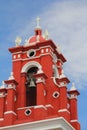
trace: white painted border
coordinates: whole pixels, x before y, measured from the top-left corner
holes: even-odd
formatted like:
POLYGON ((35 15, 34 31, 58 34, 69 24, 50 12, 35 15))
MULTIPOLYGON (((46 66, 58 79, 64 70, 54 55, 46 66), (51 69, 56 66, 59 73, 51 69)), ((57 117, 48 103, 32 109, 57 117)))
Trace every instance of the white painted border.
POLYGON ((5 118, 0 118, 0 121, 3 121, 4 119, 5 118))
MULTIPOLYGON (((35 49, 35 51, 40 51, 38 50, 49 48, 53 51, 54 51, 52 47, 49 45, 48 46, 40 47, 38 48, 40 49, 35 49)), ((23 51, 18 51, 20 52, 15 52, 11 54, 18 54, 23 53, 24 54, 25 53, 26 55, 27 51, 21 52, 23 51)))
POLYGON ((21 73, 26 72, 32 67, 36 67, 40 70, 42 70, 42 66, 40 65, 41 64, 35 61, 31 61, 27 63, 22 67, 21 73))
POLYGON ((46 106, 42 105, 32 106, 19 108, 16 110, 20 110, 33 108, 42 108, 46 109, 48 107, 54 108, 53 107, 51 104, 49 104, 45 105, 46 106))
POLYGON ((17 116, 17 114, 13 111, 7 111, 3 113, 6 114, 11 114, 11 113, 17 116))
POLYGON ((64 112, 67 111, 70 115, 70 112, 66 109, 61 109, 57 111, 60 112, 64 112))
POLYGON ((72 120, 69 122, 78 122, 78 120, 72 120))
POLYGON ((34 106, 35 110, 37 108, 44 108, 46 110, 48 109, 43 105, 37 105, 39 106, 34 106))
MULTIPOLYGON (((53 58, 51 53, 46 53, 44 54, 45 53, 38 55, 40 56, 35 56, 31 58, 34 59, 36 59, 41 57, 42 56, 44 56, 49 55, 53 58)), ((20 59, 11 60, 14 62, 19 61, 26 61, 30 59, 28 58, 26 58, 24 59, 20 58, 20 59)))
POLYGON ((57 129, 61 130, 59 129, 64 130, 76 130, 70 125, 71 124, 67 122, 63 117, 58 117, 60 118, 54 118, 43 120, 32 122, 25 123, 16 125, 9 126, 3 127, 0 128, 0 130, 52 130, 50 129, 54 130, 57 129))

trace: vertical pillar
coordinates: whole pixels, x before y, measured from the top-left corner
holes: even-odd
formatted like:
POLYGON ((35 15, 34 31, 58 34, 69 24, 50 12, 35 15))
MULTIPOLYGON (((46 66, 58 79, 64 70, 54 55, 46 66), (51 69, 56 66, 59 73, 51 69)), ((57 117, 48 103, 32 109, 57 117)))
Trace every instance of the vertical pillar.
POLYGON ((80 125, 78 121, 78 117, 77 104, 77 97, 79 94, 79 93, 76 89, 73 83, 71 90, 67 93, 69 94, 70 106, 70 119, 71 123, 76 130, 80 130, 80 125))
POLYGON ((12 111, 13 113, 14 109, 14 103, 15 93, 15 89, 10 85, 8 85, 7 92, 8 96, 7 94, 7 111, 12 111))
POLYGON ((6 89, 4 88, 0 88, 0 119, 3 119, 4 115, 5 103, 5 93, 6 89))
POLYGON ((43 81, 39 82, 37 84, 37 105, 45 105, 45 101, 44 92, 44 85, 43 81))
POLYGON ((39 73, 41 74, 36 74, 35 76, 37 80, 36 79, 37 89, 37 105, 45 105, 45 98, 44 94, 45 86, 44 88, 45 84, 45 79, 47 78, 45 74, 43 73, 39 73))
POLYGON ((60 107, 59 111, 58 111, 60 116, 62 116, 68 121, 70 121, 70 113, 67 108, 68 101, 67 100, 67 87, 66 87, 69 82, 68 78, 62 73, 59 80, 60 88, 59 87, 60 91, 60 107))
POLYGON ((7 103, 7 109, 4 114, 5 121, 5 125, 10 125, 14 123, 12 122, 16 119, 16 115, 14 107, 15 103, 15 101, 14 101, 16 89, 17 83, 13 78, 12 76, 12 80, 10 77, 10 79, 5 81, 5 82, 7 85, 7 95, 6 99, 7 103))
POLYGON ((26 80, 26 73, 21 73, 21 84, 20 89, 21 93, 20 96, 21 97, 19 103, 20 101, 20 107, 25 107, 26 105, 26 88, 25 84, 26 80))
POLYGON ((4 117, 5 105, 5 95, 7 91, 6 88, 4 81, 3 80, 2 85, 0 88, 0 121, 2 121, 4 117))
POLYGON ((35 109, 36 115, 33 117, 37 120, 40 120, 46 118, 47 116, 47 110, 45 106, 46 105, 45 102, 45 81, 47 77, 46 76, 44 73, 38 73, 40 74, 35 74, 36 80, 36 90, 37 88, 36 92, 37 90, 36 99, 36 104, 35 108, 37 109, 35 109))
POLYGON ((70 101, 70 108, 71 116, 71 120, 78 120, 77 107, 77 99, 75 98, 71 98, 70 101))
POLYGON ((67 108, 67 90, 66 86, 61 86, 60 89, 60 109, 63 110, 67 108))

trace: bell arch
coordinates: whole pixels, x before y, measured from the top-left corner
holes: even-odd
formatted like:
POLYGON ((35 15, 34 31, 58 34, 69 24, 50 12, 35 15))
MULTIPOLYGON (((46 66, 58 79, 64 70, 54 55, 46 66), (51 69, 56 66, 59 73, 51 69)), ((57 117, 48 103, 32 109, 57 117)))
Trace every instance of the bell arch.
POLYGON ((40 64, 39 63, 34 61, 29 61, 31 62, 26 63, 23 67, 21 71, 21 73, 26 73, 25 81, 26 93, 26 107, 29 106, 35 106, 37 103, 37 90, 36 77, 35 79, 34 74, 39 73, 43 72, 42 71, 42 68, 40 64))
POLYGON ((41 64, 35 61, 31 61, 27 63, 22 67, 21 73, 25 73, 23 72, 27 73, 28 70, 33 67, 37 67, 38 68, 38 72, 36 73, 42 72, 42 66, 40 65, 41 64))

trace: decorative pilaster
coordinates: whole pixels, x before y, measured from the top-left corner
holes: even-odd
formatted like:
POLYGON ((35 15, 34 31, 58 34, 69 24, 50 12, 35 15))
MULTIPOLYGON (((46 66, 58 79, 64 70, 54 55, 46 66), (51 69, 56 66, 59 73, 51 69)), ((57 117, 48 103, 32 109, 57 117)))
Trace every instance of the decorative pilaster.
POLYGON ((67 108, 67 101, 68 103, 67 98, 67 84, 70 82, 68 78, 64 75, 63 70, 62 73, 60 76, 58 80, 59 84, 60 88, 59 86, 60 96, 60 106, 59 111, 58 111, 60 116, 62 116, 67 120, 69 121, 70 119, 70 114, 67 108))
POLYGON ((46 76, 44 73, 37 73, 39 74, 35 74, 37 87, 37 105, 45 105, 45 94, 44 96, 45 88, 45 81, 47 77, 46 76))
POLYGON ((5 98, 6 90, 7 92, 5 85, 3 80, 2 85, 0 88, 0 121, 3 120, 4 116, 5 104, 5 98))
POLYGON ((15 118, 16 115, 14 107, 15 103, 14 98, 15 100, 16 92, 16 87, 18 84, 15 80, 13 76, 13 73, 11 73, 11 75, 8 80, 3 81, 7 84, 7 95, 6 99, 7 105, 7 109, 4 114, 5 114, 4 118, 5 116, 5 121, 10 123, 9 124, 9 125, 13 123, 13 121, 16 117, 15 118), (8 119, 8 114, 9 116, 9 122, 8 119))
POLYGON ((80 130, 80 126, 78 122, 78 117, 77 104, 77 97, 79 94, 79 93, 76 89, 74 83, 73 83, 71 88, 70 91, 68 91, 70 102, 70 118, 71 124, 77 129, 75 130, 80 130))
POLYGON ((25 107, 26 105, 26 88, 25 84, 26 80, 26 73, 21 73, 21 87, 20 85, 21 88, 20 93, 21 91, 20 96, 21 96, 20 101, 20 107, 25 107))

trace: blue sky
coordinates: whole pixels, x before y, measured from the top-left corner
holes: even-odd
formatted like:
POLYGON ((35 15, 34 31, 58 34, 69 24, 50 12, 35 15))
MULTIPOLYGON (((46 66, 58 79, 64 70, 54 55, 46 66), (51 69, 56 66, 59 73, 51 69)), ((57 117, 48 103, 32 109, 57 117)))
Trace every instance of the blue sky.
MULTIPOLYGON (((0 0, 0 52, 0 75, 1 73, 0 80, 0 86, 2 82, 2 81, 8 79, 9 76, 12 69, 11 59, 11 55, 8 51, 8 48, 11 47, 15 46, 15 40, 16 36, 20 36, 22 39, 22 44, 24 44, 25 39, 28 39, 33 33, 34 28, 36 25, 36 18, 38 15, 41 19, 41 26, 43 30, 48 29, 49 33, 49 37, 57 44, 55 45, 59 45, 63 53, 67 60, 67 64, 66 62, 64 66, 64 71, 65 73, 71 81, 71 82, 75 82, 75 84, 80 93, 80 95, 78 98, 79 118, 79 120, 81 123, 82 130, 87 130, 87 103, 85 102, 87 97, 87 45, 87 1, 85 0, 0 0)), ((71 85, 70 83, 69 88, 71 85)))

